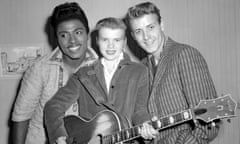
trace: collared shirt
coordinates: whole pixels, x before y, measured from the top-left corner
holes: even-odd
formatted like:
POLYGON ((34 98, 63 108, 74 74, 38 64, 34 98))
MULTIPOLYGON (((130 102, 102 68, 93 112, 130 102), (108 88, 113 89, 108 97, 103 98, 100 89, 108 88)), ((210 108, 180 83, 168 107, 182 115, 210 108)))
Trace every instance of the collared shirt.
POLYGON ((115 60, 117 61, 115 61, 111 71, 108 71, 108 69, 109 69, 106 61, 103 57, 101 60, 101 62, 103 66, 105 80, 108 92, 109 92, 110 84, 111 84, 111 80, 118 66, 118 65, 120 62, 124 57, 123 58, 123 53, 121 53, 118 59, 115 60))
MULTIPOLYGON (((26 144, 34 144, 36 143, 41 144, 45 144, 46 139, 45 132, 43 125, 43 111, 45 104, 57 91, 61 87, 65 85, 69 77, 69 75, 63 65, 62 54, 59 48, 57 48, 51 53, 41 58, 28 69, 25 73, 22 80, 21 87, 17 97, 12 115, 12 120, 18 122, 28 120, 30 120, 28 132, 26 140, 26 144)), ((85 59, 80 67, 90 64, 96 60, 97 56, 93 50, 89 48, 85 59)), ((78 113, 72 109, 77 110, 79 109, 76 106, 71 109, 66 113, 69 114, 78 113)))

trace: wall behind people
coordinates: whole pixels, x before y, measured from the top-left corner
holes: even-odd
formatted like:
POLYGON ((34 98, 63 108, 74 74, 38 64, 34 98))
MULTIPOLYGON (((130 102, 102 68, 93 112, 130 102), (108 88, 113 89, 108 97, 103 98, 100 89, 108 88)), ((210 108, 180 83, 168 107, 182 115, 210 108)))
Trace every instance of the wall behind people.
MULTIPOLYGON (((240 26, 240 0, 204 0, 198 1, 180 0, 149 0, 156 4, 160 9, 162 14, 165 28, 165 32, 176 40, 182 42, 187 43, 199 49, 205 58, 208 64, 219 95, 228 93, 232 94, 233 98, 239 101, 240 97, 240 41, 240 26)), ((9 44, 33 45, 38 44, 42 44, 46 53, 51 50, 48 39, 45 32, 45 28, 46 20, 55 6, 68 0, 43 0, 39 1, 35 0, 0 0, 0 45, 9 44)), ((88 16, 91 28, 93 28, 96 22, 101 18, 108 16, 113 16, 122 17, 129 7, 145 0, 74 0, 82 6, 88 16)), ((0 128, 0 143, 7 143, 9 129, 8 122, 12 104, 16 95, 20 77, 0 77, 0 113, 1 117, 0 128)), ((240 118, 238 116, 229 123, 224 120, 224 126, 218 137, 213 143, 218 144, 223 144, 227 143, 236 144, 240 143, 239 134, 240 136, 240 118)))

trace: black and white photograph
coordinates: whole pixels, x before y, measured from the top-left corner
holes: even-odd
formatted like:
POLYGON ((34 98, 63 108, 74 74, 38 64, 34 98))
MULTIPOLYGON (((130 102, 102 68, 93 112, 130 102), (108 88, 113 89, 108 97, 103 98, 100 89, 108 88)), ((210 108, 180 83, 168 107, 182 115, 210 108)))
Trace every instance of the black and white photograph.
POLYGON ((39 0, 0 0, 0 113, 1 117, 0 128, 0 144, 6 144, 240 144, 240 4, 240 0, 39 0))

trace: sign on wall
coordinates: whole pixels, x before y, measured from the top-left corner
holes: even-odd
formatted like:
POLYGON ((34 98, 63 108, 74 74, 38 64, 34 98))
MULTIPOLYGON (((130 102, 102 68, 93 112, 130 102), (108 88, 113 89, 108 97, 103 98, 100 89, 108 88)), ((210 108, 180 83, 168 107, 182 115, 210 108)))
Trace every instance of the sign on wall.
POLYGON ((0 77, 16 77, 22 76, 22 75, 26 69, 40 57, 43 55, 43 46, 39 44, 27 45, 7 44, 5 45, 0 45, 0 77))

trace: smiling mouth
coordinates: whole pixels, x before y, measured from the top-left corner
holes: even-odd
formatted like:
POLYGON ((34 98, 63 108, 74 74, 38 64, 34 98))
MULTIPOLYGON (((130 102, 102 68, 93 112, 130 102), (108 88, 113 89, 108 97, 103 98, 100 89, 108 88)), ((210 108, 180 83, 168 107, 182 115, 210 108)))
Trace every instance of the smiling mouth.
POLYGON ((106 53, 110 55, 111 55, 115 54, 116 50, 107 50, 106 53))
POLYGON ((146 41, 143 43, 147 46, 150 46, 154 44, 154 41, 146 41))
POLYGON ((81 48, 80 47, 78 44, 78 46, 70 47, 69 48, 70 51, 76 51, 81 48))

